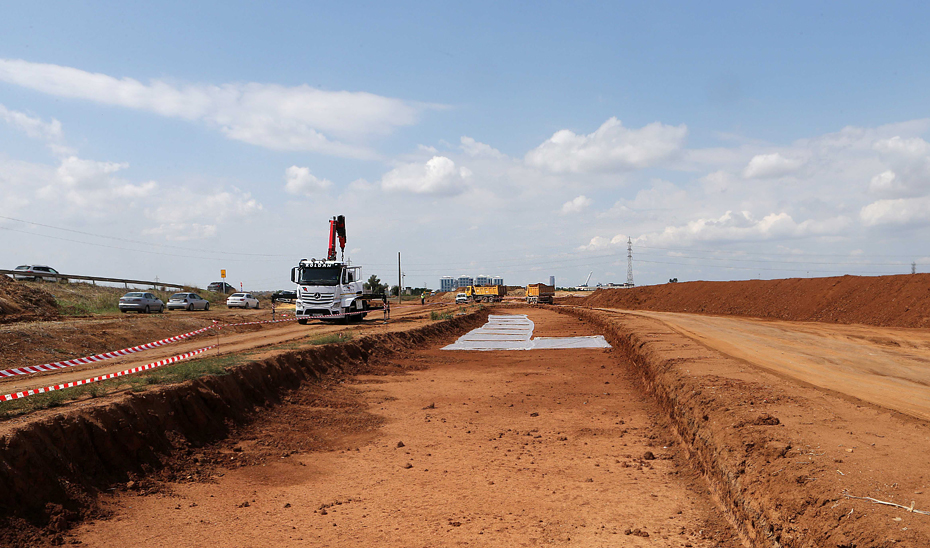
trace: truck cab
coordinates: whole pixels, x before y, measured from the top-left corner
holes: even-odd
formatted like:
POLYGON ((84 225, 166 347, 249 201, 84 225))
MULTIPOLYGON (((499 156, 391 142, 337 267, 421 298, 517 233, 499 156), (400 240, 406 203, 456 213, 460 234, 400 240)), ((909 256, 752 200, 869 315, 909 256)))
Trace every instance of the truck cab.
POLYGON ((359 321, 365 314, 351 314, 369 309, 368 301, 371 296, 370 291, 365 290, 360 267, 336 261, 309 259, 303 259, 291 272, 291 281, 297 285, 296 313, 299 323, 306 324, 309 319, 327 319, 322 317, 335 315, 334 319, 359 321))

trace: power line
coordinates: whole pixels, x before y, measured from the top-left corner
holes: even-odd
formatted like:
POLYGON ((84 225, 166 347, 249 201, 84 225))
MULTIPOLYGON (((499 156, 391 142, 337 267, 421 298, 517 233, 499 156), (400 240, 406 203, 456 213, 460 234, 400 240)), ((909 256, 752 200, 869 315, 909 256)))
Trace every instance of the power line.
POLYGON ((59 237, 5 227, 0 227, 0 230, 3 230, 31 235, 56 240, 104 248, 157 255, 195 259, 213 261, 256 262, 251 259, 232 259, 213 257, 196 256, 146 250, 147 249, 130 248, 90 242, 59 237))
MULTIPOLYGON (((215 254, 230 255, 237 255, 263 257, 292 257, 289 255, 283 255, 263 254, 239 252, 227 251, 217 251, 179 246, 168 244, 158 243, 158 244, 136 240, 87 232, 35 222, 0 215, 0 219, 4 219, 43 227, 66 232, 107 239, 131 243, 189 251, 204 252, 215 254)), ((42 235, 38 233, 24 232, 29 234, 42 235)))

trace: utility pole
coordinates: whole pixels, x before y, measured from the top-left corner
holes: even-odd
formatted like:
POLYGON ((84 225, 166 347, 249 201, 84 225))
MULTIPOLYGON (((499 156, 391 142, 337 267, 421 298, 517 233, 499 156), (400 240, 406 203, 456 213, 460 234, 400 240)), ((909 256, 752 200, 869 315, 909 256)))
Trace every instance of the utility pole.
POLYGON ((633 287, 634 283, 633 278, 632 248, 631 237, 628 237, 628 261, 627 280, 626 282, 628 287, 633 287))
POLYGON ((398 304, 401 304, 402 286, 401 260, 401 252, 398 252, 398 304))

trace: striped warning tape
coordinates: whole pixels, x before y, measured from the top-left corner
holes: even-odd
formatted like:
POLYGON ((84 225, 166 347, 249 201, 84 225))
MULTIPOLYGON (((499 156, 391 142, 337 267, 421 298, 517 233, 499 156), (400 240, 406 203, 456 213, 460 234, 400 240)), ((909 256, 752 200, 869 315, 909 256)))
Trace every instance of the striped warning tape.
POLYGON ((160 367, 180 361, 202 353, 216 347, 216 345, 212 345, 194 351, 182 354, 144 365, 121 371, 81 380, 13 393, 0 396, 0 401, 9 401, 23 398, 34 395, 93 383, 160 367))
POLYGON ((81 358, 33 366, 0 370, 0 377, 8 377, 49 371, 111 359, 147 350, 179 341, 205 332, 215 327, 217 323, 214 321, 213 325, 187 333, 156 341, 137 346, 81 358))
POLYGON ((155 348, 176 342, 205 332, 211 329, 220 329, 240 326, 289 322, 296 321, 300 319, 318 319, 335 318, 368 313, 379 309, 362 311, 340 314, 294 317, 285 319, 260 321, 231 324, 221 324, 214 319, 212 325, 187 333, 133 347, 118 350, 85 357, 40 365, 0 370, 0 378, 32 374, 50 371, 112 359, 155 348))

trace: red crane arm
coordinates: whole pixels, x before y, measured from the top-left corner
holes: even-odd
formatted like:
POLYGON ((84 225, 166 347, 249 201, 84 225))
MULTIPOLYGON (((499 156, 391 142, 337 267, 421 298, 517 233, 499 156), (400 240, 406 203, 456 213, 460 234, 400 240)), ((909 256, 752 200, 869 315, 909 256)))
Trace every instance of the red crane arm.
POLYGON ((328 254, 327 256, 328 260, 333 261, 337 260, 336 247, 336 242, 337 236, 339 241, 341 251, 344 253, 344 249, 346 244, 346 237, 345 218, 342 214, 330 220, 330 228, 328 254))

